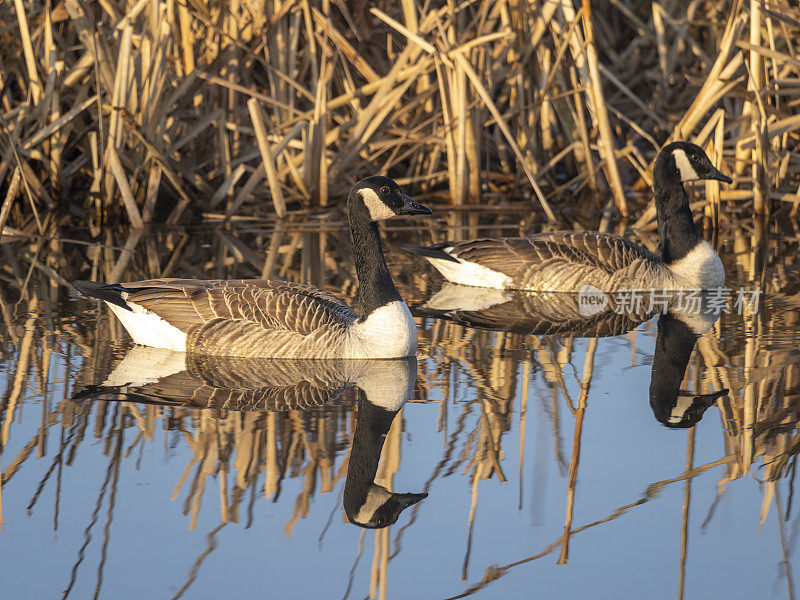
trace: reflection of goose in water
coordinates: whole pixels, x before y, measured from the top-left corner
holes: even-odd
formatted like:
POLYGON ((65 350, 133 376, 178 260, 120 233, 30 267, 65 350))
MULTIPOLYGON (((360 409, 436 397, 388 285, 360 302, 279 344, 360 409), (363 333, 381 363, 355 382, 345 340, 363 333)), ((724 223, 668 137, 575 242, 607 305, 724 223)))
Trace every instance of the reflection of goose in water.
POLYGON ((75 398, 121 394, 131 401, 197 408, 255 411, 279 411, 312 408, 323 405, 337 398, 348 388, 359 387, 377 402, 395 405, 400 397, 404 402, 408 377, 415 378, 415 373, 408 375, 410 359, 398 360, 309 360, 257 359, 198 355, 135 345, 102 384, 89 387, 75 398))
POLYGON ((633 329, 652 315, 653 311, 647 311, 647 301, 641 303, 641 309, 631 312, 616 313, 615 296, 606 294, 606 304, 590 314, 585 309, 581 310, 579 294, 555 292, 532 292, 492 289, 460 285, 447 282, 426 304, 414 308, 415 315, 436 316, 474 327, 525 334, 544 335, 561 335, 575 337, 603 337, 620 335, 633 329))
POLYGON ((374 483, 385 438, 394 417, 413 393, 417 366, 416 358, 393 360, 277 360, 203 356, 135 345, 102 384, 92 386, 72 397, 76 400, 109 395, 132 401, 190 408, 251 411, 277 411, 316 408, 335 399, 352 386, 358 388, 358 413, 344 490, 344 508, 350 522, 366 528, 380 528, 393 524, 404 509, 425 498, 428 494, 394 493, 374 483))
MULTIPOLYGON (((356 426, 345 485, 343 503, 346 514, 351 523, 367 528, 382 528, 395 523, 403 510, 427 497, 427 493, 398 493, 392 492, 373 482, 379 466, 382 447, 393 420, 405 401, 412 394, 415 380, 413 377, 409 382, 404 400, 395 404, 374 401, 369 392, 359 395, 359 405, 356 426)), ((394 397, 399 400, 400 394, 396 393, 394 397)))
POLYGON ((698 338, 718 319, 719 313, 682 314, 675 311, 660 315, 650 385, 650 404, 655 418, 667 428, 690 428, 698 423, 707 409, 715 403, 718 398, 727 395, 727 389, 707 394, 695 394, 679 389, 692 353, 698 338))
MULTIPOLYGON (((633 329, 654 314, 646 312, 616 314, 613 296, 609 295, 605 309, 593 315, 584 316, 580 311, 577 294, 529 292, 487 289, 445 283, 441 291, 414 312, 447 318, 473 327, 538 335, 557 335, 567 337, 601 337, 621 335, 633 329)), ((650 404, 656 419, 667 427, 682 428, 692 427, 702 418, 703 414, 718 398, 727 394, 728 390, 707 394, 694 394, 679 389, 697 339, 719 318, 720 310, 710 307, 708 294, 698 295, 691 312, 680 310, 680 295, 665 296, 664 301, 671 309, 659 317, 657 338, 652 370, 650 390, 650 404)))

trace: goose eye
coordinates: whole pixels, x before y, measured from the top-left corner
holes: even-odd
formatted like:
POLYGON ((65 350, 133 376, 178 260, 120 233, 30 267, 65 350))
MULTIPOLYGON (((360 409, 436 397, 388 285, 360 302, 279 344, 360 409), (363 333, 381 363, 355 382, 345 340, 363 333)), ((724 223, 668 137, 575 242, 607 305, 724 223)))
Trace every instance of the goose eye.
POLYGON ((389 195, 390 191, 389 187, 387 186, 382 186, 379 191, 383 195, 389 195))

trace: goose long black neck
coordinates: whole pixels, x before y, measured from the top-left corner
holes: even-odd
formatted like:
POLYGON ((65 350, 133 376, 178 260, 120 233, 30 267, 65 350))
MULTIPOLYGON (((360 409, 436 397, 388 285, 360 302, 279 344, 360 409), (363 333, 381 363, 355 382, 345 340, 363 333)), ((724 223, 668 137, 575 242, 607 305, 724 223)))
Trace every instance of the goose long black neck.
POLYGON ((359 389, 359 407, 346 479, 343 497, 343 502, 346 512, 355 514, 363 504, 376 475, 385 438, 397 413, 379 407, 366 400, 363 392, 359 389))
POLYGON ((680 386, 699 335, 693 332, 687 324, 669 313, 660 315, 658 323, 658 332, 653 362, 649 394, 651 408, 656 419, 666 427, 675 428, 689 428, 699 422, 706 410, 715 403, 717 398, 726 394, 727 390, 709 394, 691 394, 680 390, 680 386), (679 396, 691 397, 691 401, 684 411, 679 421, 672 420, 673 412, 678 403, 679 396))
POLYGON ((659 248, 663 261, 668 264, 683 258, 703 239, 699 233, 694 223, 689 204, 689 200, 673 158, 667 153, 662 152, 657 159, 654 171, 654 180, 655 202, 660 239, 659 248))
POLYGON ((382 249, 377 223, 371 220, 369 213, 363 202, 351 200, 348 204, 350 213, 349 217, 351 238, 354 260, 359 283, 359 313, 361 318, 365 318, 373 311, 390 302, 402 299, 394 284, 386 264, 382 249))

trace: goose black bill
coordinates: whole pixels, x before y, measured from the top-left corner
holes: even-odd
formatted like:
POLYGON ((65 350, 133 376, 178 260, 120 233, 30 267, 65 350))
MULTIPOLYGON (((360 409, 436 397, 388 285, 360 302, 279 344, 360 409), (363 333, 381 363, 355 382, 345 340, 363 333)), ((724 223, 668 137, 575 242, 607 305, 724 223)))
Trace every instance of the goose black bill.
POLYGON ((398 212, 398 214, 407 215, 429 215, 433 212, 427 207, 418 203, 408 196, 404 194, 403 195, 404 204, 398 212))

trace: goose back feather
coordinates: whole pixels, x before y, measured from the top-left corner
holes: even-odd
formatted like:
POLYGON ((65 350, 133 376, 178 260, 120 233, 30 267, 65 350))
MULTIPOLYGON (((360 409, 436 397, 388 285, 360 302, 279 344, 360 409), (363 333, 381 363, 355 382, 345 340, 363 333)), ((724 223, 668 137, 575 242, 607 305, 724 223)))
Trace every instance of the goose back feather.
MULTIPOLYGON (((121 299, 135 310, 123 309, 112 303, 111 308, 124 324, 131 315, 140 311, 157 316, 186 335, 185 348, 169 348, 175 350, 189 349, 199 354, 281 358, 325 358, 344 357, 348 327, 359 318, 354 310, 334 295, 307 285, 267 280, 217 280, 205 281, 178 279, 159 279, 103 287, 104 294, 117 293, 121 299)), ((144 341, 135 327, 128 327, 136 343, 144 341)))
POLYGON ((557 292, 576 292, 586 283, 605 291, 637 287, 637 282, 650 281, 656 287, 671 287, 674 283, 674 276, 657 256, 648 250, 616 235, 591 232, 576 232, 564 231, 517 238, 488 238, 444 244, 441 250, 452 258, 428 258, 449 280, 467 285, 479 285, 480 280, 470 277, 460 277, 460 269, 464 264, 477 265, 504 277, 502 286, 489 285, 495 281, 488 275, 484 280, 486 287, 557 292))

